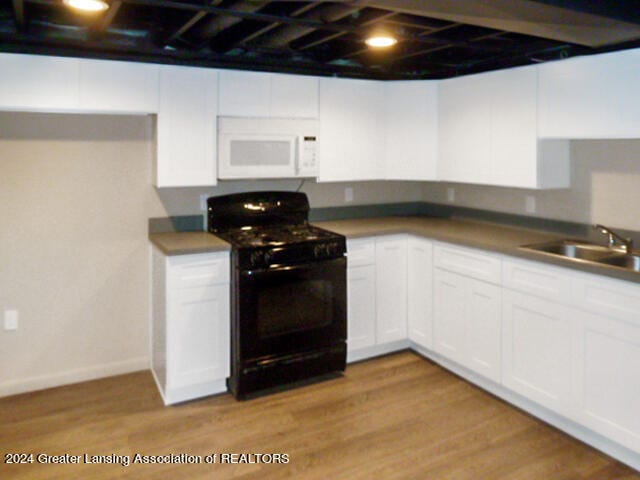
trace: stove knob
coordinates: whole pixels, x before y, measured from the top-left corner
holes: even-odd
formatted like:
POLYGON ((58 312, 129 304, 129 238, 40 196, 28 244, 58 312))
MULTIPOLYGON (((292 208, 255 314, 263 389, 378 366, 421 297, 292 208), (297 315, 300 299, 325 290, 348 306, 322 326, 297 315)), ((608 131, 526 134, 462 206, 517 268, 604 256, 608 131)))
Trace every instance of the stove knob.
POLYGON ((322 255, 322 245, 315 245, 313 249, 313 254, 314 258, 320 258, 322 255))
POLYGON ((272 258, 272 254, 269 252, 265 252, 263 256, 263 263, 265 266, 269 266, 271 262, 272 258))

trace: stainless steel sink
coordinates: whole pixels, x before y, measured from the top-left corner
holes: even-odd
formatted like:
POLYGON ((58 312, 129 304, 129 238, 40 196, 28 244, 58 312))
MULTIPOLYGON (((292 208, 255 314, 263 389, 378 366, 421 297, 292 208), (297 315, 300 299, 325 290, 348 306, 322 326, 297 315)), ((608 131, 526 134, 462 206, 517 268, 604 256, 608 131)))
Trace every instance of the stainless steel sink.
POLYGON ((598 263, 614 266, 620 267, 638 272, 640 272, 640 255, 626 254, 624 255, 618 255, 598 260, 598 263))
POLYGON ((528 245, 521 247, 522 248, 564 257, 568 258, 592 261, 596 261, 603 258, 608 257, 616 253, 616 251, 609 248, 610 247, 574 240, 563 240, 540 244, 528 245))
POLYGON ((560 240, 538 244, 526 245, 519 248, 545 254, 557 256, 576 261, 581 261, 608 266, 621 268, 632 271, 640 272, 640 253, 625 253, 619 249, 577 240, 560 240))

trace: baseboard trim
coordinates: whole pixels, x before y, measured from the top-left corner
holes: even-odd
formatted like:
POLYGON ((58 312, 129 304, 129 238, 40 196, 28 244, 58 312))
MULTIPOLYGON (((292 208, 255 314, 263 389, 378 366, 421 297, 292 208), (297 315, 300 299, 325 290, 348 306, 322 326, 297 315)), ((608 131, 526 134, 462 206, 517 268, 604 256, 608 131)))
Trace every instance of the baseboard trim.
POLYGON ((347 363, 352 363, 373 358, 379 356, 409 348, 410 344, 407 339, 374 346, 367 347, 347 352, 347 363))
POLYGON ((82 368, 22 379, 9 381, 0 383, 0 397, 8 396, 67 385, 92 380, 149 369, 149 358, 145 356, 122 361, 82 368))

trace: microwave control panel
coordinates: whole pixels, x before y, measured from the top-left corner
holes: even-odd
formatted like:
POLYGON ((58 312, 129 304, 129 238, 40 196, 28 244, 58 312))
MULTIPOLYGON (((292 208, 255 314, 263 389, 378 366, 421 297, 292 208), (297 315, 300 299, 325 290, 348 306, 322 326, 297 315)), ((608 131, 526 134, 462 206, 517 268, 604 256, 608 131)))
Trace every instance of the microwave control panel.
POLYGON ((305 175, 317 173, 317 137, 314 135, 302 135, 300 144, 299 167, 299 174, 305 175))

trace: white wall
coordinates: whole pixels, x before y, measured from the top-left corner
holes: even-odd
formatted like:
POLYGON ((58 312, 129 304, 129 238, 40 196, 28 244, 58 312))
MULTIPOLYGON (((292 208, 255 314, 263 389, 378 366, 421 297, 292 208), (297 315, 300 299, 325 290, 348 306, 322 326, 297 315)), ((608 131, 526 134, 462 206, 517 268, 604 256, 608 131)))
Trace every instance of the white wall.
MULTIPOLYGON (((147 231, 148 218, 172 215, 200 214, 199 199, 201 192, 214 195, 248 190, 280 188, 291 190, 297 188, 299 181, 224 182, 217 188, 177 188, 158 191, 152 187, 153 122, 149 116, 95 116, 25 113, 0 113, 0 320, 5 309, 19 309, 20 325, 17 331, 5 332, 0 325, 0 396, 105 375, 148 368, 149 266, 147 231)), ((422 195, 422 184, 373 182, 350 184, 318 184, 307 180, 302 190, 308 192, 313 207, 344 205, 344 186, 354 187, 354 204, 419 201, 422 195)))
POLYGON ((601 223, 612 227, 640 231, 640 215, 637 210, 640 203, 640 140, 572 140, 571 145, 571 189, 542 191, 447 183, 423 183, 423 201, 447 204, 447 188, 455 188, 455 205, 488 210, 584 223, 601 223), (526 195, 534 195, 536 202, 536 213, 532 214, 525 211, 525 199, 526 195))

